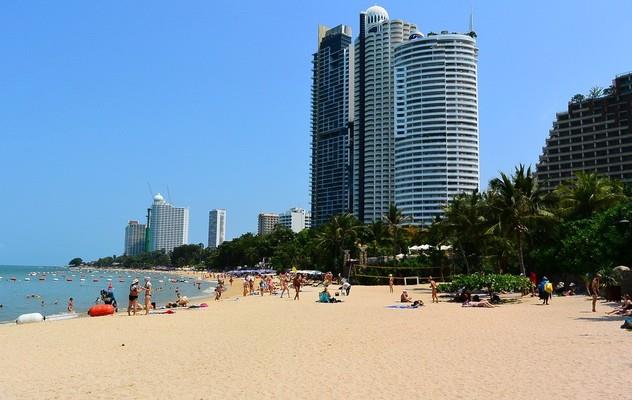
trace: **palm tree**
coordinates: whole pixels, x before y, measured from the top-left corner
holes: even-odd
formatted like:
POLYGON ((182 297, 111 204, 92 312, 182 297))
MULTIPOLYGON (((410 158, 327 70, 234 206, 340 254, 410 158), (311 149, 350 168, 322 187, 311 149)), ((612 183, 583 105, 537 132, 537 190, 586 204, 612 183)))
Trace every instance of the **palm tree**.
POLYGON ((487 232, 499 234, 513 241, 519 257, 521 272, 526 275, 526 269, 524 261, 524 249, 527 236, 529 232, 529 227, 552 218, 552 214, 544 208, 544 194, 539 188, 535 177, 530 167, 526 169, 522 164, 515 168, 514 174, 510 177, 502 172, 500 178, 493 179, 490 183, 490 191, 488 197, 489 206, 495 222, 487 232))
POLYGON ((404 223, 410 221, 410 218, 403 216, 402 212, 394 204, 390 204, 388 211, 383 217, 383 220, 387 227, 393 247, 394 255, 400 253, 405 246, 405 236, 401 226, 404 223))
POLYGON ((329 259, 332 272, 342 272, 344 261, 344 251, 347 249, 352 250, 355 246, 356 242, 364 228, 353 215, 347 213, 334 216, 328 223, 324 225, 316 238, 316 243, 317 247, 326 253, 329 259))
POLYGON ((390 243, 390 236, 389 231, 387 226, 384 222, 380 221, 375 221, 367 226, 365 231, 364 240, 368 246, 369 254, 370 256, 383 255, 382 250, 389 241, 390 243))
POLYGON ((444 215, 439 224, 445 238, 452 243, 456 250, 460 252, 463 258, 467 273, 470 273, 471 267, 469 257, 480 252, 485 233, 487 229, 486 224, 486 220, 483 215, 483 197, 476 191, 470 194, 460 194, 454 197, 444 211, 444 215))
POLYGON ((559 199, 560 214, 565 217, 578 219, 590 217, 593 213, 613 206, 625 200, 626 199, 621 183, 604 176, 591 172, 578 172, 575 179, 565 182, 556 189, 555 194, 559 199))

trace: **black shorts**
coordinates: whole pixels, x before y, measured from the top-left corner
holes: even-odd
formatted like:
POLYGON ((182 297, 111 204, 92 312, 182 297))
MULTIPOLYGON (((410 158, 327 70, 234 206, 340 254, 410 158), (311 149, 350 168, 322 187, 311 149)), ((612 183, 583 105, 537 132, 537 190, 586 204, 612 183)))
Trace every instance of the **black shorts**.
POLYGON ((129 301, 136 301, 138 299, 138 295, 134 296, 135 295, 129 295, 129 301))

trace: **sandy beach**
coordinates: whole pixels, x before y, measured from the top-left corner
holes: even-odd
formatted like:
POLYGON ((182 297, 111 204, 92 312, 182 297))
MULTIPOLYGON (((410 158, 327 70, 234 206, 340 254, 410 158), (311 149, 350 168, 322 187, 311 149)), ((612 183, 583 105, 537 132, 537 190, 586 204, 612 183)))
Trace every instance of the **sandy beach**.
POLYGON ((1 399, 244 399, 248 398, 303 399, 331 398, 350 399, 528 399, 544 397, 630 399, 626 384, 632 371, 632 333, 620 329, 621 318, 604 316, 611 306, 598 305, 598 313, 591 313, 588 297, 554 298, 550 306, 540 306, 536 298, 524 297, 516 304, 506 304, 493 309, 474 309, 447 302, 431 304, 428 289, 420 287, 408 291, 424 300, 427 306, 414 310, 385 308, 398 302, 401 286, 391 295, 386 287, 354 287, 342 304, 316 304, 318 288, 306 287, 299 302, 268 295, 240 298, 241 284, 238 279, 223 301, 207 300, 209 308, 177 311, 174 315, 129 316, 120 313, 113 317, 88 318, 23 325, 0 325, 2 364, 0 391, 1 399))

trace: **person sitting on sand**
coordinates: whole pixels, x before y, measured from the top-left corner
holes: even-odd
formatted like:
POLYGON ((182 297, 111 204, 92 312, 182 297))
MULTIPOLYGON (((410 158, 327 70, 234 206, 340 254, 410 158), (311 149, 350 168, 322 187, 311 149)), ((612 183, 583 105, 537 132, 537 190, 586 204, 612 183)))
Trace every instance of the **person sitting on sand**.
POLYGON ((413 307, 421 306, 424 305, 423 301, 421 300, 413 300, 408 294, 407 290, 403 290, 403 291, 400 297, 400 301, 403 303, 413 303, 413 307))
POLYGON ((630 295, 629 294, 625 294, 624 296, 624 300, 621 306, 617 307, 611 311, 605 314, 608 314, 606 315, 619 314, 625 314, 626 312, 627 311, 632 310, 632 299, 630 295))

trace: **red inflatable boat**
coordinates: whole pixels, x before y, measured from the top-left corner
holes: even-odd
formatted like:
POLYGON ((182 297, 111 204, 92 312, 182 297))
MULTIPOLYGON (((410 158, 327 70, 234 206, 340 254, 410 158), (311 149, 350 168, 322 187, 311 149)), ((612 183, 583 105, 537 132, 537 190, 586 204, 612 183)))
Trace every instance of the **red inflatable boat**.
POLYGON ((111 315, 115 312, 115 308, 112 305, 108 304, 99 304, 93 306, 88 310, 88 314, 92 317, 111 315))

